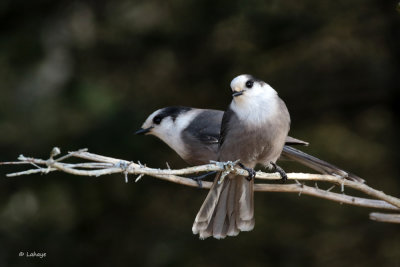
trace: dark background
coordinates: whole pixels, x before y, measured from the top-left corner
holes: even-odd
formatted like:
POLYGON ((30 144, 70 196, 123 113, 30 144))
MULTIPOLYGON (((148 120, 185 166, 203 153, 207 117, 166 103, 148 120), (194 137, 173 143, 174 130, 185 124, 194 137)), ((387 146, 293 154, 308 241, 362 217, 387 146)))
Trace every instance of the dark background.
MULTIPOLYGON (((133 135, 150 113, 159 108, 174 105, 184 105, 204 108, 225 109, 231 100, 229 82, 238 74, 249 73, 266 81, 277 90, 288 106, 292 119, 291 135, 311 142, 305 151, 336 164, 361 176, 373 187, 396 196, 400 195, 398 139, 399 126, 400 15, 395 1, 370 0, 306 1, 208 1, 65 1, 20 1, 2 0, 0 6, 0 161, 15 160, 19 154, 47 158, 52 147, 59 146, 64 152, 87 147, 91 152, 144 163, 151 167, 164 168, 167 160, 174 169, 187 165, 157 138, 133 135)), ((256 193, 256 226, 253 231, 220 241, 211 239, 201 241, 190 232, 194 218, 207 192, 146 177, 138 183, 125 183, 122 174, 96 178, 72 176, 61 173, 6 178, 4 174, 24 169, 19 166, 1 166, 0 174, 0 266, 113 266, 117 265, 148 266, 400 266, 400 227, 396 225, 370 221, 367 216, 371 210, 308 197, 281 193, 256 193), (45 259, 18 257, 20 252, 46 252, 45 259)), ((305 171, 301 166, 283 163, 287 171, 305 171)), ((355 193, 348 189, 344 193, 355 193)))

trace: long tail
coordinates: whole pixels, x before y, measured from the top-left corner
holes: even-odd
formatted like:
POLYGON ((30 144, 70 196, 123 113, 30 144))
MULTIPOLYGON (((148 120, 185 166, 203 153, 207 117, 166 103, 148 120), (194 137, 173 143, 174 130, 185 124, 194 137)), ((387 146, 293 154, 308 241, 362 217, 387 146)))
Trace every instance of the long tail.
POLYGON ((292 160, 296 161, 317 171, 321 173, 333 175, 342 177, 351 180, 363 183, 366 181, 351 173, 345 171, 331 164, 301 151, 289 146, 285 145, 282 152, 282 156, 292 160))
POLYGON ((254 190, 253 192, 254 178, 249 182, 242 176, 227 175, 222 183, 217 183, 220 179, 221 173, 218 173, 210 190, 195 219, 192 229, 194 234, 198 234, 202 240, 210 236, 219 239, 224 238, 227 236, 234 236, 238 235, 240 231, 251 231, 254 227, 254 190))

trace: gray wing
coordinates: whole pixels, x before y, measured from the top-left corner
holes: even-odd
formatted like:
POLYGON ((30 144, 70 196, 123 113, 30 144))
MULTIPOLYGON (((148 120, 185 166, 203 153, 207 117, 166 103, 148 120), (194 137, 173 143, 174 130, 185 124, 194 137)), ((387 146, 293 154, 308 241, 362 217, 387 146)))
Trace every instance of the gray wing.
POLYGON ((222 111, 214 110, 204 110, 195 117, 191 124, 189 124, 187 128, 183 131, 183 135, 187 137, 189 134, 193 138, 205 145, 213 144, 217 144, 219 139, 220 133, 221 124, 223 113, 222 111))
POLYGON ((183 159, 191 165, 207 164, 211 160, 217 160, 218 156, 218 143, 221 123, 223 112, 215 110, 202 110, 182 132, 181 137, 188 152, 183 159))

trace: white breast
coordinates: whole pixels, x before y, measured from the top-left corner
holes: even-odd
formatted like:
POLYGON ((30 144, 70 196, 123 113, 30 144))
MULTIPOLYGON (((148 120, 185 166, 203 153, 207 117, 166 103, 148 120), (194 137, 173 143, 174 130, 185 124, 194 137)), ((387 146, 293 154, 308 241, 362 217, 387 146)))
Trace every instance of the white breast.
POLYGON ((270 119, 275 117, 276 113, 278 110, 278 104, 279 99, 277 94, 275 90, 266 83, 262 88, 256 88, 248 90, 241 96, 235 98, 231 103, 230 107, 236 114, 243 123, 251 125, 261 125, 270 119))

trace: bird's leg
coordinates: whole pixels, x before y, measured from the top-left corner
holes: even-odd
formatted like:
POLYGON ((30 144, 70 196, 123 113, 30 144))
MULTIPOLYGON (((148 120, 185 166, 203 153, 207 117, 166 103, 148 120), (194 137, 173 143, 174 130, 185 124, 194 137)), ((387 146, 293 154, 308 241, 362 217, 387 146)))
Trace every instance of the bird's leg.
POLYGON ((188 177, 191 179, 197 182, 200 188, 202 187, 202 180, 208 176, 216 173, 216 171, 210 171, 212 172, 208 172, 202 175, 194 177, 188 177))
POLYGON ((278 172, 280 174, 282 183, 285 183, 287 180, 288 179, 286 174, 284 170, 279 166, 275 163, 274 162, 270 162, 271 166, 272 166, 271 171, 274 172, 278 172))
POLYGON ((245 170, 249 173, 248 177, 245 178, 249 181, 250 181, 255 178, 256 173, 254 169, 245 167, 242 163, 239 162, 238 164, 241 168, 245 170))

